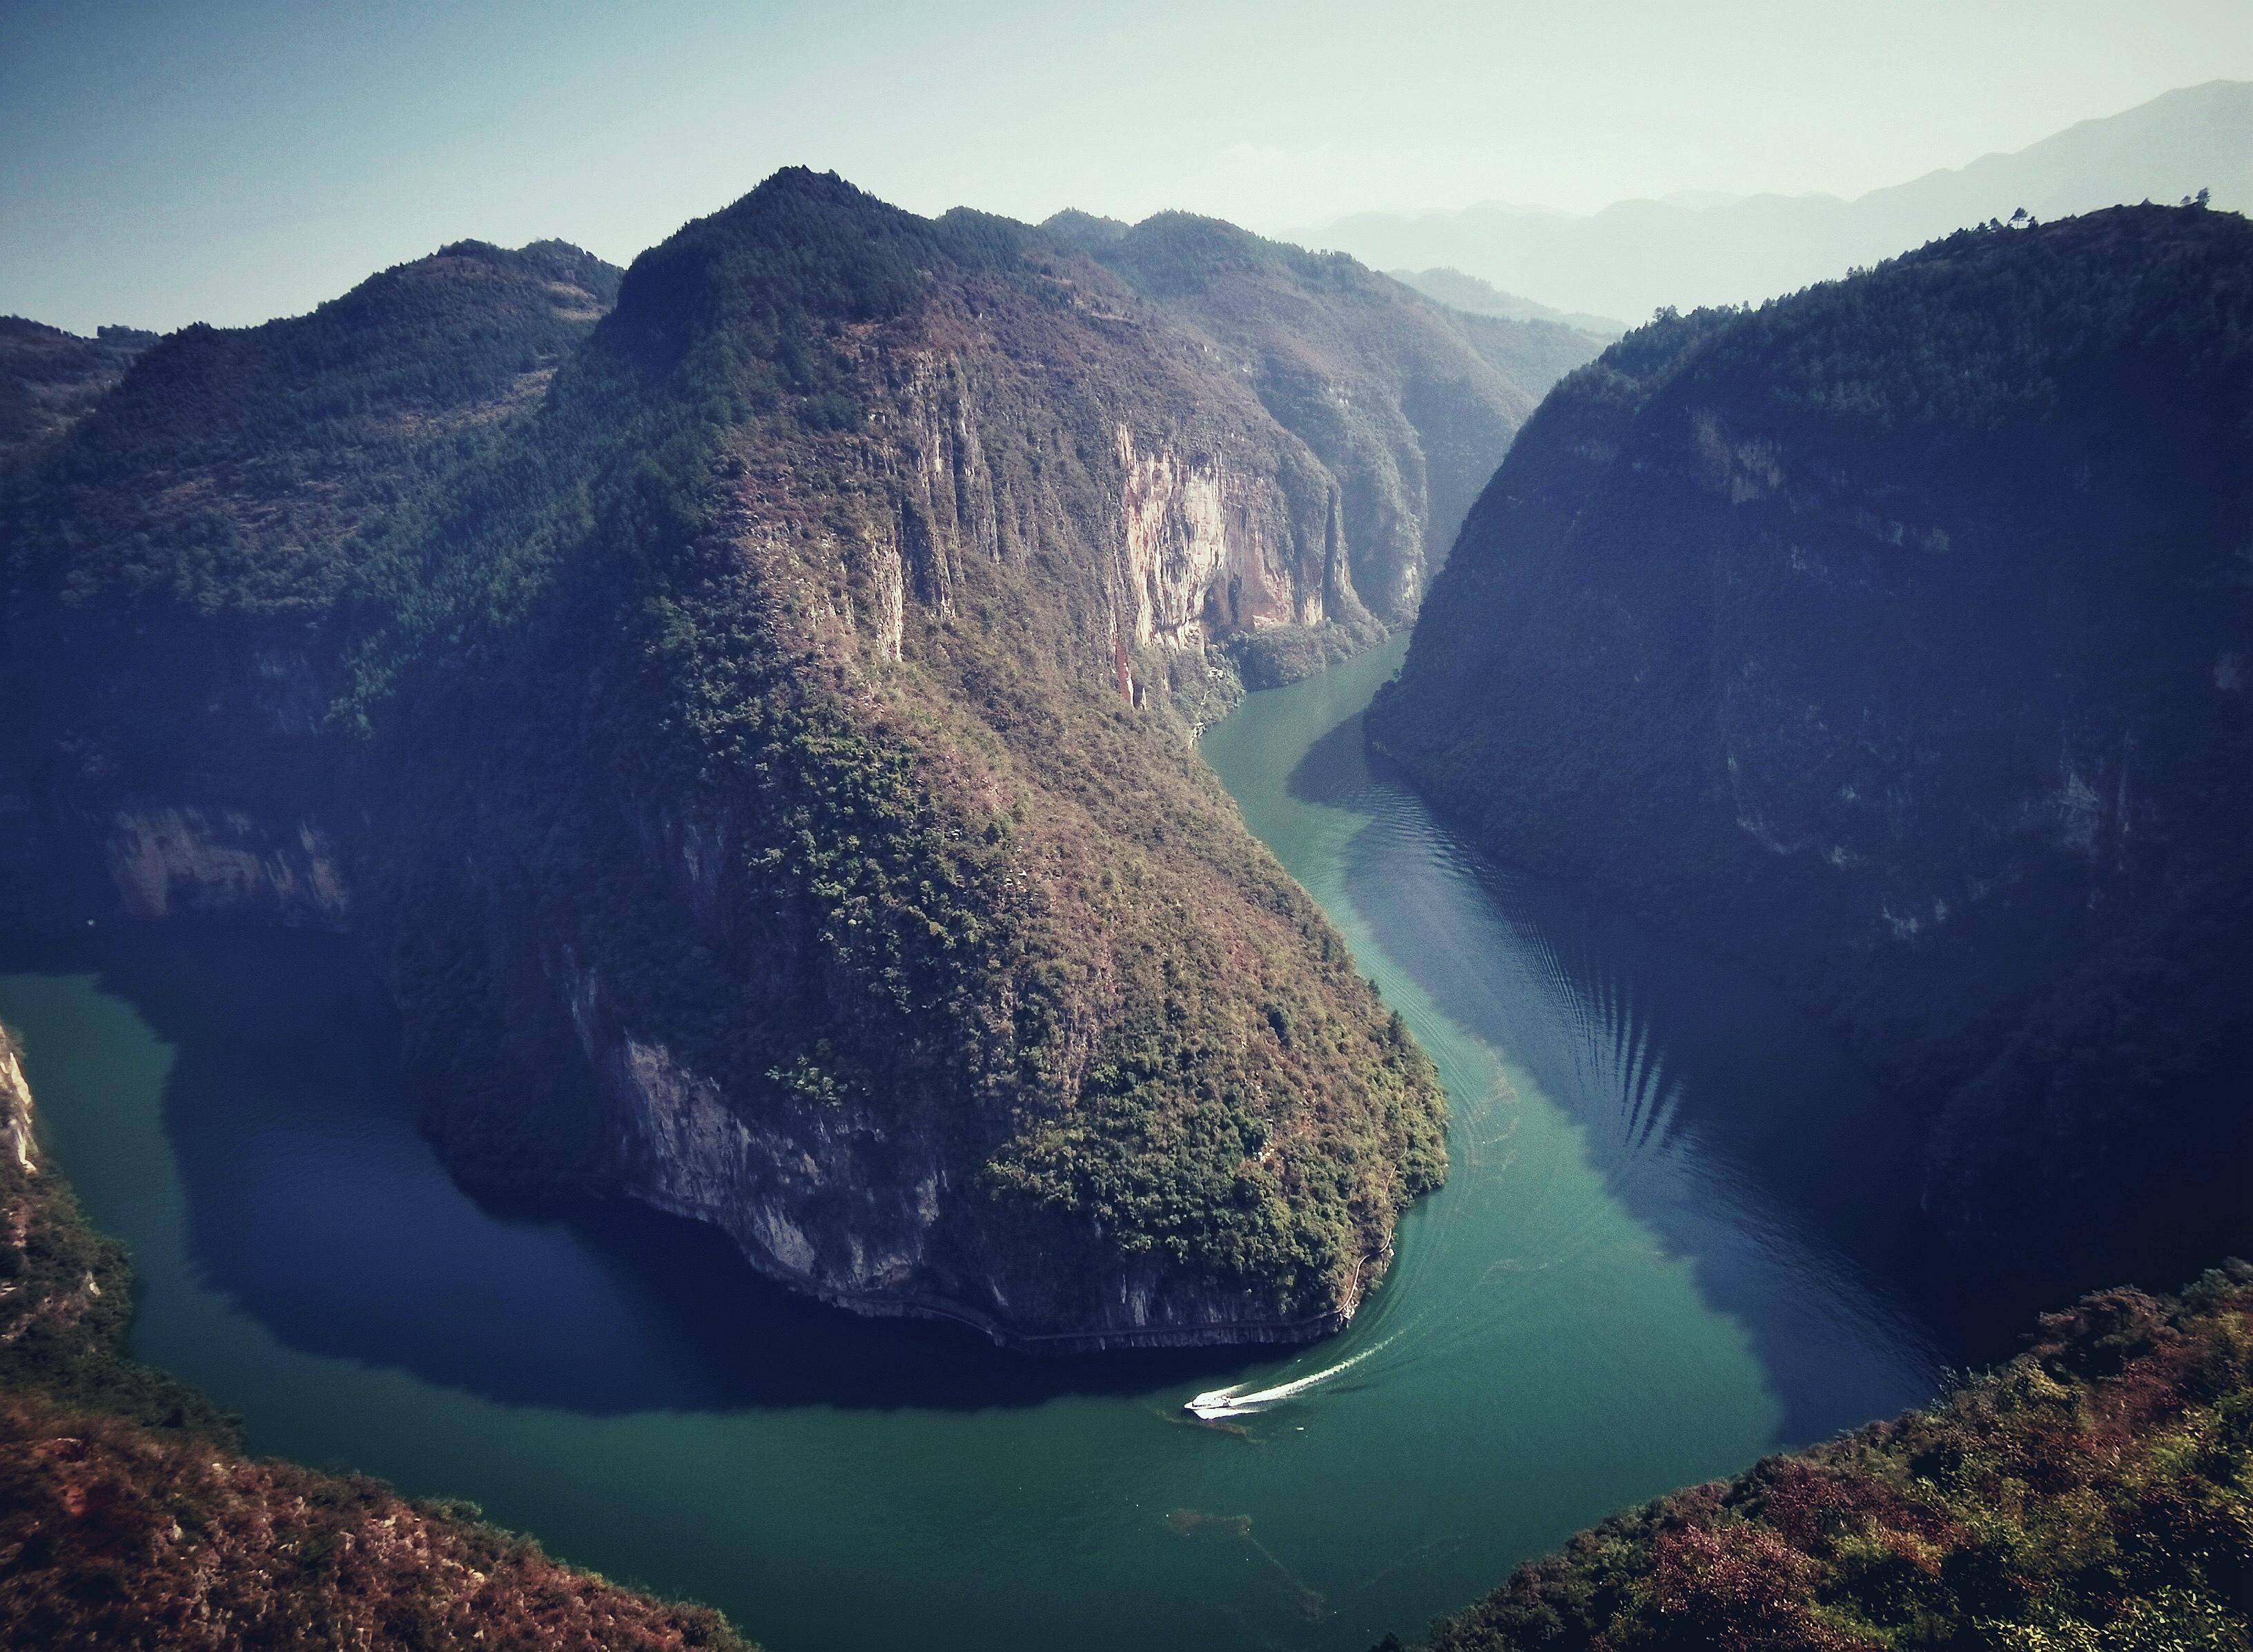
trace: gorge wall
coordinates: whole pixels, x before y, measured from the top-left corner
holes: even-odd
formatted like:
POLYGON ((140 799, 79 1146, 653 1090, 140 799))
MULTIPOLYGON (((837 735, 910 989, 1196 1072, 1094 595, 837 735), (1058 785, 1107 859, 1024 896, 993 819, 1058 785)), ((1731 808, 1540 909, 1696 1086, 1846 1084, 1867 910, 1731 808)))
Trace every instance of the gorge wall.
POLYGON ((1420 623, 1402 678, 1371 714, 1371 739, 1501 855, 1599 889, 1707 944, 1745 952, 1843 1028, 1925 1121, 1925 1201, 1972 1286, 2044 1303, 2129 1276, 2162 1283, 2244 1244, 2253 1126, 2243 1077, 2253 1028, 2238 978, 2253 929, 2253 884, 2241 846, 2253 808, 2253 732, 2241 666, 2253 656, 2253 499, 2243 460, 2253 437, 2253 229, 2235 214, 2142 207, 2021 230, 1971 234, 1759 310, 1665 319, 1630 335, 1550 398, 1482 499, 1420 623))
MULTIPOLYGON (((1429 300, 1340 254, 1318 254, 1258 237, 1224 222, 1177 213, 1159 214, 1133 226, 1067 211, 1044 225, 1130 283, 1138 295, 1202 337, 1225 369, 1241 377, 1274 421, 1301 439, 1338 481, 1342 530, 1357 594, 1378 620, 1394 625, 1412 621, 1431 575, 1519 427, 1558 378, 1594 357, 1600 342, 1565 326, 1465 314, 1429 300)), ((1266 684, 1288 675, 1289 652, 1270 645, 1247 651, 1251 680, 1266 684)))

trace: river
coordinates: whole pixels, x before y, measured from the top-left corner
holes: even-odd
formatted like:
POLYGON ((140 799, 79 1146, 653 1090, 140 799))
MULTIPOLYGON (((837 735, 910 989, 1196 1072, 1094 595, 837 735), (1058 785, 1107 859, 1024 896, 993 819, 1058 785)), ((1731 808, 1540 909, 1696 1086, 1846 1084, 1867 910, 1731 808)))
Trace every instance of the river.
POLYGON ((1362 758, 1358 712, 1399 659, 1399 645, 1261 696, 1204 736, 1204 749, 1256 832, 1325 908, 1440 1068, 1453 1104, 1451 1180, 1406 1218, 1394 1271, 1346 1335, 1284 1360, 1218 1354, 1041 1363, 995 1352, 952 1328, 861 1321, 766 1287, 704 1231, 631 1211, 489 1211, 457 1191, 412 1126, 387 1012, 343 945, 310 937, 142 931, 0 951, 0 1016, 24 1034, 45 1141, 97 1223, 131 1245, 143 1288, 133 1348, 241 1412, 255 1450, 381 1475, 411 1494, 457 1496, 610 1576, 717 1603, 774 1652, 1016 1647, 1360 1652, 1389 1629, 1410 1634, 1613 1509, 1921 1401, 1950 1355, 1901 1293, 1916 1242, 1894 1223, 1905 1167, 1877 1099, 1833 1045, 1768 987, 1487 865, 1362 758), (1217 1385, 1292 1391, 1231 1432, 1187 1421, 1182 1401, 1217 1385))

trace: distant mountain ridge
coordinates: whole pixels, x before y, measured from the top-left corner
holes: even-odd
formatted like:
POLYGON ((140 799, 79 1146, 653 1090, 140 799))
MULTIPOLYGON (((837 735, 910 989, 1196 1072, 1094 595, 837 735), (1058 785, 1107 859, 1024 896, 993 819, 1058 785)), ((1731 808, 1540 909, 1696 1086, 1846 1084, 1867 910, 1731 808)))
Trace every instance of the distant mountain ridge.
POLYGON ((1393 279, 1449 307, 1469 314, 1491 316, 1506 319, 1548 321, 1582 331, 1608 342, 1629 331, 1624 324, 1613 318, 1584 312, 1566 312, 1500 289, 1489 282, 1454 268, 1442 267, 1420 270, 1394 269, 1385 272, 1393 279))
POLYGON ((1454 213, 1360 213, 1317 230, 1288 232, 1292 240, 1345 251, 1379 268, 1449 267, 1551 306, 1639 318, 1657 309, 1760 301, 1872 264, 1940 235, 2024 208, 2040 220, 2147 200, 2166 206, 2208 188, 2216 207, 2253 209, 2253 83, 2220 80, 2171 92, 2119 115, 2082 122, 2015 153, 1993 155, 1849 200, 1822 195, 1622 201, 1587 217, 1507 206, 1477 206, 1454 213))

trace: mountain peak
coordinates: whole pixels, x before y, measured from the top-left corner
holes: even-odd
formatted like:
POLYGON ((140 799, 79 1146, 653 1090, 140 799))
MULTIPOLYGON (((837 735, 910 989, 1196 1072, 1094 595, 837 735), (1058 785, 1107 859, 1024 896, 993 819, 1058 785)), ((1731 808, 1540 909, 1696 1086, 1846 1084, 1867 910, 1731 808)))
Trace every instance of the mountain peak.
POLYGON ((689 224, 634 261, 625 275, 608 333, 648 366, 670 367, 706 333, 746 325, 768 340, 812 317, 854 324, 896 316, 912 302, 935 272, 1008 267, 1022 251, 1024 227, 1009 220, 959 209, 933 220, 882 202, 836 174, 798 166, 780 170, 728 207, 689 224))

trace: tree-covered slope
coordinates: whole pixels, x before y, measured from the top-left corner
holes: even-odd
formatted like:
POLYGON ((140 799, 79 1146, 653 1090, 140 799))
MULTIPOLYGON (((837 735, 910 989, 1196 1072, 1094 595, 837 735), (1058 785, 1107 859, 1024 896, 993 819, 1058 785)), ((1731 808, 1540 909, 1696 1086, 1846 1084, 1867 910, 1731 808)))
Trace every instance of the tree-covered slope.
POLYGON ((615 296, 619 271, 575 247, 549 240, 513 251, 467 241, 383 272, 308 315, 235 331, 195 324, 156 344, 24 488, 10 535, 32 560, 27 573, 66 581, 73 592, 158 590, 202 609, 317 608, 334 601, 347 579, 357 535, 379 517, 409 507, 449 469, 476 452, 510 412, 528 407, 615 296))
POLYGON ((96 338, 85 338, 32 320, 0 316, 0 470, 22 461, 29 453, 64 433, 118 382, 135 357, 156 341, 156 335, 127 327, 103 326, 96 338))
POLYGON ((2246 679, 2252 656, 2253 224, 2222 212, 2146 208, 1950 238, 1870 272, 1747 312, 1707 312, 1640 329, 1562 385, 1535 417, 1475 510, 1419 626, 1400 681, 1371 712, 1372 738, 1500 854, 1595 887, 1771 968, 1841 1025, 1928 1122, 1927 1198, 1969 1279, 2047 1301, 2117 1277, 2163 1277, 2246 1243, 2253 1130, 2243 1081, 2253 1039, 2242 964, 2253 937, 2253 737, 2246 679))
MULTIPOLYGON (((536 392, 520 392, 446 464, 372 465, 352 497, 397 502, 296 536, 262 531, 275 466, 239 456, 209 474, 222 502, 174 524, 170 470, 58 460, 24 493, 13 617, 31 721, 12 735, 28 816, 90 857, 67 910, 114 887, 139 916, 194 909, 349 927, 369 938, 399 996, 429 1124, 458 1173, 486 1189, 618 1191, 720 1224, 778 1278, 871 1311, 950 1313, 1031 1344, 1309 1337, 1342 1322, 1382 1269, 1398 1210, 1440 1173, 1438 1085, 1314 907, 1247 834, 1188 739, 1233 680, 1223 644, 1256 633, 1372 629, 1355 586, 1336 480, 1192 335, 1050 236, 975 213, 922 220, 825 177, 789 171, 636 261, 610 314, 536 392)), ((420 349, 415 328, 381 322, 360 347, 403 365, 420 349)), ((365 389, 366 419, 399 422, 403 371, 365 389)), ((195 442, 155 418, 130 451, 195 442)), ((328 376, 317 362, 292 394, 317 401, 328 376)))
POLYGON ((2173 1300, 2111 1290, 2044 1320, 2034 1345, 2006 1366, 1964 1384, 1934 1406, 1622 1514, 1524 1569, 1489 1597, 1432 1628, 1430 1652, 1583 1652, 1731 1648, 1744 1652, 1910 1652, 1911 1649, 1980 1649, 1984 1652, 2243 1652, 2253 1630, 2253 1269, 2232 1263, 2173 1300))
POLYGON ((55 917, 58 887, 104 887, 122 871, 127 910, 147 917, 188 907, 228 910, 283 881, 290 892, 267 910, 288 921, 335 922, 341 910, 331 845, 308 813, 335 764, 322 732, 356 620, 355 582, 371 535, 401 532, 540 400, 545 384, 614 296, 619 271, 559 242, 512 251, 467 242, 383 272, 313 313, 239 331, 191 327, 140 352, 126 375, 0 487, 0 573, 6 580, 0 685, 0 920, 55 917))
POLYGON ((275 1649, 409 1647, 538 1652, 739 1652, 748 1645, 712 1610, 659 1602, 554 1562, 532 1541, 487 1526, 465 1507, 407 1502, 380 1483, 246 1456, 233 1425, 198 1391, 122 1356, 134 1282, 122 1248, 94 1231, 33 1142, 31 1099, 17 1042, 0 1028, 0 1643, 22 1648, 275 1649))
MULTIPOLYGON (((427 896, 405 982, 419 1021, 463 1031, 446 1059, 469 1075, 496 1035, 449 1014, 459 965, 527 925, 613 1099, 589 1150, 650 1200, 717 1221, 783 1277, 862 1306, 950 1312, 1031 1342, 1312 1335, 1350 1313, 1383 1262, 1397 1209, 1438 1174, 1437 1087, 1316 911, 1251 839, 1187 743, 1168 685, 1207 675, 1207 638, 1266 621, 1315 625, 1355 610, 1329 477, 1245 394, 1111 280, 1018 226, 965 213, 924 221, 813 174, 786 174, 645 257, 524 444, 446 528, 454 557, 428 596, 443 612, 376 637, 363 660, 373 738, 424 746, 443 728, 450 794, 476 801, 430 843, 429 866, 472 829, 504 875, 443 880, 427 896)), ((497 1163, 530 1154, 517 1102, 498 1094, 445 1126, 462 1151, 497 1163)), ((501 1035, 531 1037, 519 998, 487 1000, 501 1035)))
POLYGON ((1144 297, 1210 338, 1228 368, 1241 373, 1274 418, 1305 441, 1339 479, 1356 584, 1376 613, 1390 624, 1412 619, 1430 575, 1519 427, 1552 383, 1599 350, 1599 342, 1555 323, 1466 314, 1429 301, 1342 254, 1320 254, 1260 238, 1222 221, 1169 212, 1131 226, 1066 212, 1046 224, 1127 280, 1144 297))

